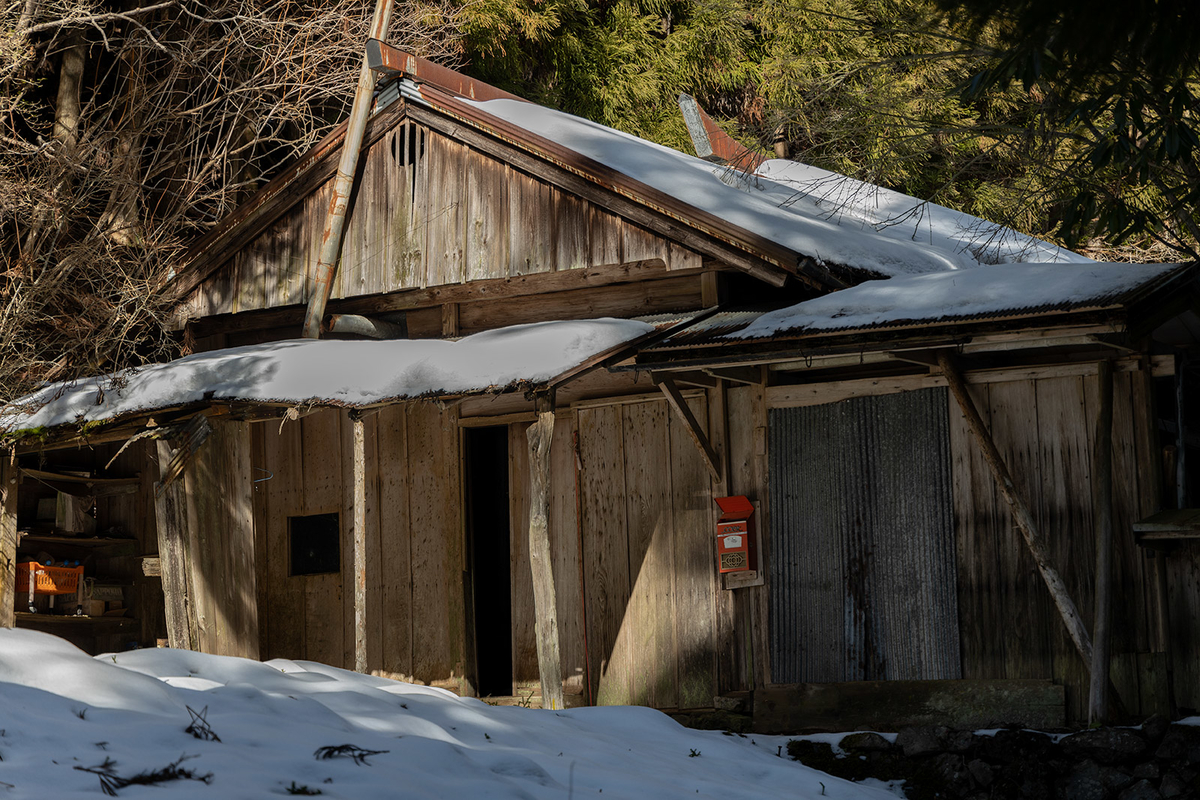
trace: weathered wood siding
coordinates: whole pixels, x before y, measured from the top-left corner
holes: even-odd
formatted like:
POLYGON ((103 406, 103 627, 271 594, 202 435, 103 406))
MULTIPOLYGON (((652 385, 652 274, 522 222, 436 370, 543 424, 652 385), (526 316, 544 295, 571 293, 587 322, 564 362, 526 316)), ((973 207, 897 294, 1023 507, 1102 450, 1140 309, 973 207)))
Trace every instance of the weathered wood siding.
MULTIPOLYGON (((1059 617, 959 410, 951 407, 951 432, 964 678, 1051 678, 1067 687, 1068 719, 1086 717, 1088 675, 1059 617)), ((1038 523, 1077 606, 1088 620, 1093 607, 1095 559, 1091 469, 1098 398, 1095 375, 973 385, 971 392, 1038 523)), ((1155 510, 1154 457, 1147 416, 1151 411, 1147 380, 1142 373, 1119 372, 1114 375, 1114 543, 1113 678, 1126 706, 1134 713, 1165 707, 1165 662, 1154 636, 1153 564, 1136 545, 1130 524, 1155 510)))
MULTIPOLYGON (((508 165, 414 123, 404 121, 371 146, 361 162, 361 176, 346 222, 341 260, 332 295, 337 298, 660 258, 670 270, 700 268, 701 256, 508 165)), ((193 317, 304 303, 309 275, 320 243, 331 183, 327 183, 294 206, 194 291, 185 310, 193 317)))
POLYGON ((258 561, 256 552, 251 454, 251 430, 248 422, 212 421, 212 433, 184 470, 183 475, 187 508, 189 613, 195 619, 198 649, 208 653, 256 658, 260 657, 259 612, 255 565, 258 561))
MULTIPOLYGON (((714 510, 711 480, 697 449, 663 399, 652 397, 636 401, 577 408, 581 472, 581 516, 589 670, 592 697, 600 704, 643 704, 666 708, 710 707, 717 691, 718 589, 715 567, 714 510)), ((693 394, 688 401, 699 419, 707 419, 705 395, 693 394)))
MULTIPOLYGON (((366 418, 367 508, 367 669, 460 688, 465 664, 463 569, 458 432, 455 413, 427 404, 389 406, 366 418)), ((265 606, 262 649, 265 657, 306 658, 352 669, 354 661, 354 612, 351 593, 352 548, 351 422, 347 412, 323 411, 280 426, 268 423, 254 425, 255 451, 262 458, 260 477, 272 476, 256 484, 257 506, 267 557, 258 563, 265 606), (288 516, 339 512, 341 527, 340 574, 298 576, 289 575, 288 516)))

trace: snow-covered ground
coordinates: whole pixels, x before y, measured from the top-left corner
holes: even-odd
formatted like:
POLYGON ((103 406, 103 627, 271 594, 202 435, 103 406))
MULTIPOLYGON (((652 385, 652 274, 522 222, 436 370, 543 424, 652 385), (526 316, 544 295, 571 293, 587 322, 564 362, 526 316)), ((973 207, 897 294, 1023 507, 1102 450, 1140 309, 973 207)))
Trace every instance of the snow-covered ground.
POLYGON ((10 628, 0 634, 0 799, 102 797, 101 776, 80 767, 111 773, 118 796, 136 798, 256 798, 318 792, 324 797, 366 800, 373 798, 792 798, 895 799, 887 789, 845 782, 786 758, 786 737, 743 736, 687 729, 655 710, 633 707, 579 708, 560 712, 493 706, 438 689, 394 682, 313 663, 276 660, 267 663, 174 650, 144 650, 90 657, 58 637, 10 628), (135 784, 121 788, 120 780, 165 768, 183 758, 177 767, 193 775, 152 786, 135 784), (219 741, 194 737, 190 709, 202 715, 219 741), (354 751, 319 759, 320 750, 343 745, 379 752, 356 759, 354 751))

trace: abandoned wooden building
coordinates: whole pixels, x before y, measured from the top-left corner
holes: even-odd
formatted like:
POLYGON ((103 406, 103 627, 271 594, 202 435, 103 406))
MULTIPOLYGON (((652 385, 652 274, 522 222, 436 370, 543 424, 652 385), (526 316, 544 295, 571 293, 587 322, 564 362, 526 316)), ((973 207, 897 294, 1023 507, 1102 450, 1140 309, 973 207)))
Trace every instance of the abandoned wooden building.
POLYGON ((1200 525, 1185 510, 1200 501, 1193 351, 1200 335, 1195 266, 1102 264, 934 206, 911 226, 874 224, 870 213, 904 216, 903 198, 878 190, 865 202, 840 195, 864 186, 783 161, 712 164, 507 95, 382 46, 391 73, 380 85, 366 130, 322 341, 298 340, 345 126, 269 184, 194 246, 173 280, 180 331, 194 355, 105 380, 47 388, 0 419, 13 455, 3 461, 3 620, 63 634, 92 651, 168 643, 225 655, 316 660, 482 696, 538 697, 553 662, 566 704, 634 703, 674 710, 751 707, 761 730, 933 721, 1058 725, 1087 718, 1092 683, 1125 717, 1200 707, 1200 525), (46 560, 75 576, 85 616, 37 589, 46 560))

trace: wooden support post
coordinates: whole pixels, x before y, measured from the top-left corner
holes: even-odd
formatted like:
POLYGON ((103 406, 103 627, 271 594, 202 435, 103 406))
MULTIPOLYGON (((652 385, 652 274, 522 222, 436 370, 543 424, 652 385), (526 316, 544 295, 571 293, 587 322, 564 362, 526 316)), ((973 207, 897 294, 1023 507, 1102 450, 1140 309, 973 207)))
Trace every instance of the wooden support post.
POLYGON ((690 408, 672 379, 655 376, 654 380, 680 419, 695 444, 700 451, 705 463, 716 482, 721 484, 725 481, 720 458, 711 445, 705 432, 696 419, 690 408))
POLYGON ((155 483, 155 506, 161 575, 165 600, 165 617, 169 646, 178 649, 194 649, 196 639, 193 633, 194 623, 189 617, 188 588, 188 532, 186 499, 183 481, 173 481, 164 487, 162 481, 168 478, 175 453, 167 441, 160 439, 157 443, 161 480, 155 483))
POLYGON ((15 626, 15 603, 16 553, 18 541, 17 512, 17 503, 19 480, 19 470, 13 454, 0 452, 0 628, 11 628, 15 626))
POLYGON ((354 585, 354 615, 355 671, 362 673, 368 672, 366 634, 366 574, 367 568, 366 537, 366 472, 364 420, 360 414, 351 411, 353 426, 353 520, 352 524, 354 585))
POLYGON ((1089 724, 1099 724, 1108 720, 1108 692, 1111 640, 1113 517, 1112 450, 1113 386, 1111 361, 1099 361, 1097 374, 1100 404, 1096 420, 1093 465, 1093 502, 1096 531, 1096 562, 1093 646, 1089 693, 1089 724))
POLYGON ((535 632, 543 705, 547 709, 563 709, 563 696, 555 588, 554 584, 548 522, 548 493, 550 477, 550 452, 555 423, 552 397, 538 396, 538 420, 527 429, 531 481, 530 485, 529 550, 534 596, 535 632))
POLYGON ((1071 638, 1089 671, 1092 663, 1092 643, 1079 612, 1059 573, 1051 561, 1049 551, 1038 530, 1030 510, 1018 494, 1010 473, 994 441, 986 427, 968 392, 966 384, 954 365, 948 352, 940 349, 937 356, 939 366, 978 444, 1016 523, 1022 534, 1071 638))

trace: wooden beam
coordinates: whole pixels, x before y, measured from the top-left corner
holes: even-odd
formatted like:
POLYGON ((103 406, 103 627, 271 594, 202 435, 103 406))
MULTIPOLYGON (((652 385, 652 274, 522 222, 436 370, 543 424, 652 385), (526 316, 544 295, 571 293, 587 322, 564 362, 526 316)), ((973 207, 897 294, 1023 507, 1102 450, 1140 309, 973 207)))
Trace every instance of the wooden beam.
POLYGON ((459 304, 451 302, 441 306, 442 320, 442 336, 445 338, 454 338, 459 336, 459 304))
POLYGON ((11 628, 15 626, 15 605, 16 553, 18 541, 17 504, 19 481, 17 464, 12 453, 0 451, 0 628, 11 628))
MULTIPOLYGON (((194 649, 196 639, 193 633, 194 623, 189 617, 188 598, 188 533, 186 500, 183 482, 175 482, 164 488, 161 480, 155 483, 155 506, 161 575, 165 601, 165 618, 169 646, 178 649, 194 649)), ((168 441, 160 439, 156 444, 161 473, 164 478, 175 453, 168 441)))
POLYGON ((750 385, 763 386, 767 384, 767 371, 761 366, 754 366, 750 367, 731 367, 716 369, 705 369, 704 372, 716 378, 731 382, 750 385))
POLYGON ((366 594, 367 555, 366 548, 366 483, 365 428, 362 414, 351 412, 353 427, 353 520, 352 524, 354 581, 353 596, 355 627, 354 635, 355 649, 355 671, 365 674, 368 670, 366 632, 367 625, 366 594))
POLYGON ((721 459, 712 447, 704 430, 700 425, 676 385, 671 379, 654 376, 654 380, 672 407, 683 423, 686 430, 699 450, 714 480, 721 484, 725 479, 721 467, 721 459))
MULTIPOLYGON (((331 299, 327 307, 329 313, 370 315, 435 307, 448 303, 469 303, 546 294, 683 276, 698 276, 702 274, 699 269, 668 271, 663 258, 642 260, 551 272, 472 281, 464 284, 452 284, 340 299, 331 299)), ((231 333, 290 326, 303 318, 304 305, 292 305, 284 307, 215 315, 188 323, 197 338, 218 333, 231 333)))
POLYGON ((704 372, 698 371, 682 371, 680 372, 652 373, 656 376, 662 379, 669 379, 681 384, 689 386, 705 388, 716 388, 719 382, 718 379, 704 372))
POLYGON ((1100 361, 1098 367, 1099 407, 1095 424, 1093 468, 1093 504, 1096 533, 1096 566, 1093 632, 1093 657, 1091 667, 1089 695, 1089 726, 1105 723, 1109 715, 1107 700, 1108 692, 1111 640, 1113 530, 1112 439, 1113 405, 1113 366, 1107 361, 1100 361))
POLYGON ((1029 508, 1019 494, 1009 471, 993 439, 970 396, 966 384, 947 351, 938 351, 938 363, 951 391, 959 405, 992 473, 998 487, 1008 505, 1014 521, 1021 532, 1072 640, 1090 673, 1093 656, 1092 642, 1077 608, 1061 576, 1052 563, 1049 550, 1038 529, 1029 508))
POLYGON ((538 396, 538 420, 527 429, 530 469, 530 507, 528 542, 534 594, 535 632, 543 706, 546 710, 564 708, 556 600, 548 526, 548 490, 550 479, 550 452, 555 422, 552 396, 538 396))

